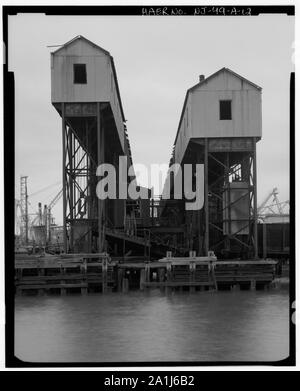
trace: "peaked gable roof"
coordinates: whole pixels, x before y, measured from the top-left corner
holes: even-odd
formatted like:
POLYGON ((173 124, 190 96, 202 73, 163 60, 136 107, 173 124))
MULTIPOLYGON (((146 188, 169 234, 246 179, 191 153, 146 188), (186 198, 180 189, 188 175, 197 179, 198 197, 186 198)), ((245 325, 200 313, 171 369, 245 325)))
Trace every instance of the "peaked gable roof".
POLYGON ((52 53, 52 54, 56 54, 63 49, 75 42, 79 40, 85 41, 86 42, 92 46, 100 50, 106 54, 109 55, 111 54, 108 51, 97 45, 83 36, 82 35, 78 35, 67 42, 53 52, 52 53))
POLYGON ((59 52, 59 51, 65 48, 71 44, 79 40, 82 40, 86 42, 90 45, 98 49, 104 53, 109 57, 111 64, 114 77, 116 86, 116 90, 120 106, 121 113, 123 122, 126 122, 121 99, 120 93, 117 76, 114 62, 113 58, 108 51, 97 45, 83 36, 82 35, 78 35, 69 41, 64 44, 59 48, 50 54, 55 55, 59 52))
POLYGON ((198 82, 198 83, 187 90, 183 106, 176 135, 174 143, 174 145, 176 144, 180 129, 180 128, 185 111, 186 106, 189 93, 204 85, 209 81, 215 77, 222 72, 227 72, 236 77, 246 82, 254 87, 261 92, 262 88, 261 87, 252 82, 240 75, 229 69, 229 68, 224 67, 219 70, 203 80, 198 82))
POLYGON ((214 73, 208 77, 198 83, 189 89, 188 91, 192 91, 201 86, 205 84, 212 79, 222 72, 226 72, 246 82, 254 87, 259 90, 261 90, 263 89, 259 86, 240 75, 229 69, 230 68, 223 67, 218 71, 214 73))

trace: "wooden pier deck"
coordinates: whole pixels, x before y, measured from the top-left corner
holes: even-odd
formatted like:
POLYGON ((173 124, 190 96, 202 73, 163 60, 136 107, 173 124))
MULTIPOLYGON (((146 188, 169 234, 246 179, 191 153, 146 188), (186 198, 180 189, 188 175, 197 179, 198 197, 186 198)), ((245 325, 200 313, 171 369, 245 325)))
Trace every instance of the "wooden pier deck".
POLYGON ((143 290, 153 288, 158 288, 167 292, 174 290, 187 290, 191 292, 206 290, 228 289, 234 287, 245 289, 254 289, 267 286, 274 280, 276 262, 272 260, 251 260, 247 261, 233 260, 224 261, 220 260, 199 258, 166 258, 153 262, 138 261, 130 262, 115 261, 106 254, 69 254, 60 256, 39 256, 15 255, 15 291, 17 295, 26 294, 65 294, 78 293, 85 294, 93 292, 104 292, 118 291, 125 292, 136 289, 143 290))

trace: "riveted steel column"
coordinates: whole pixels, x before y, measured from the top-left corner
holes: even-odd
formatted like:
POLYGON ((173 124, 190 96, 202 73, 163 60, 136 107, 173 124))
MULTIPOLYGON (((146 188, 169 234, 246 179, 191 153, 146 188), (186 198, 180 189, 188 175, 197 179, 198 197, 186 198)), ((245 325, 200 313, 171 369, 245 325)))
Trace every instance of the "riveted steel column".
POLYGON ((208 254, 209 248, 209 215, 208 194, 208 140, 206 137, 205 139, 204 161, 204 186, 205 200, 204 198, 205 205, 204 203, 205 211, 205 256, 209 255, 208 254))
POLYGON ((257 175, 256 154, 256 140, 257 139, 253 138, 253 181, 254 207, 254 217, 253 215, 254 221, 253 220, 254 228, 253 230, 254 234, 254 257, 258 259, 258 251, 257 240, 258 242, 257 233, 257 175))
POLYGON ((64 252, 67 253, 67 237, 66 216, 67 210, 66 193, 66 166, 65 168, 66 162, 66 141, 65 136, 66 138, 65 131, 66 131, 65 126, 65 106, 63 102, 61 106, 62 111, 61 116, 62 114, 62 173, 63 195, 63 242, 64 252))
MULTIPOLYGON (((101 129, 101 121, 100 108, 100 104, 101 103, 97 102, 97 161, 98 167, 101 163, 102 158, 101 153, 102 146, 101 129)), ((102 231, 102 202, 98 197, 98 252, 102 252, 103 248, 102 231)))

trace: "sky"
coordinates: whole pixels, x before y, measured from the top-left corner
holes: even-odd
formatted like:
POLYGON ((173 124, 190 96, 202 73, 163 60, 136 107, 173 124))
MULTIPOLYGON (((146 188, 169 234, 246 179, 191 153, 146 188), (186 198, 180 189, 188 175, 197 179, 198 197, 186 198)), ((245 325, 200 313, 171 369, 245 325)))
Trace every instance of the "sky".
MULTIPOLYGON (((182 108, 186 90, 197 83, 201 73, 207 77, 223 67, 227 67, 256 84, 262 87, 262 139, 257 145, 258 191, 258 205, 276 186, 280 192, 278 196, 281 201, 289 200, 289 87, 290 73, 293 69, 294 18, 286 15, 264 15, 248 17, 195 17, 191 16, 177 17, 109 16, 46 16, 42 14, 19 14, 9 17, 8 31, 9 35, 8 60, 9 70, 15 72, 15 163, 16 199, 20 198, 20 175, 28 175, 29 213, 36 213, 38 202, 49 203, 61 189, 62 162, 61 118, 51 105, 50 64, 50 52, 57 48, 48 46, 63 44, 78 35, 82 35, 108 51, 114 58, 134 163, 160 164, 169 162, 182 108)), ((62 224, 62 201, 52 209, 57 224, 62 224)))

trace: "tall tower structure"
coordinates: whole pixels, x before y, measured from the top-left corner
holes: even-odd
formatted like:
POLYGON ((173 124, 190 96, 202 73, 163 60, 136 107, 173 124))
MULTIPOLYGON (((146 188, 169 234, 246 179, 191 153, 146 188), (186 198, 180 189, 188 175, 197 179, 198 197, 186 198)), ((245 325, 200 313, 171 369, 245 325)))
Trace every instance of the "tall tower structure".
MULTIPOLYGON (((256 143, 262 138, 261 88, 255 84, 227 68, 223 68, 207 78, 201 75, 198 83, 187 91, 175 140, 171 163, 188 164, 204 164, 204 207, 197 211, 184 211, 184 200, 177 202, 178 215, 177 224, 185 226, 185 244, 191 250, 196 250, 199 255, 206 255, 210 250, 215 252, 219 257, 224 258, 233 256, 242 258, 257 257, 257 186, 256 143)), ((167 214, 167 201, 166 206, 162 212, 162 216, 167 214)))
POLYGON ((105 228, 109 223, 115 227, 122 227, 124 220, 124 200, 99 200, 96 194, 96 186, 100 178, 95 174, 100 163, 111 163, 118 169, 119 155, 128 156, 130 165, 131 158, 128 147, 128 140, 125 131, 125 120, 113 58, 109 52, 81 36, 77 36, 51 54, 51 101, 61 118, 63 154, 62 159, 63 185, 63 216, 65 252, 101 252, 105 250, 105 228))
POLYGON ((20 232, 21 240, 24 244, 28 245, 28 222, 29 224, 28 218, 29 220, 28 213, 28 199, 27 184, 27 180, 28 176, 21 176, 20 181, 20 199, 21 217, 21 221, 20 232))

